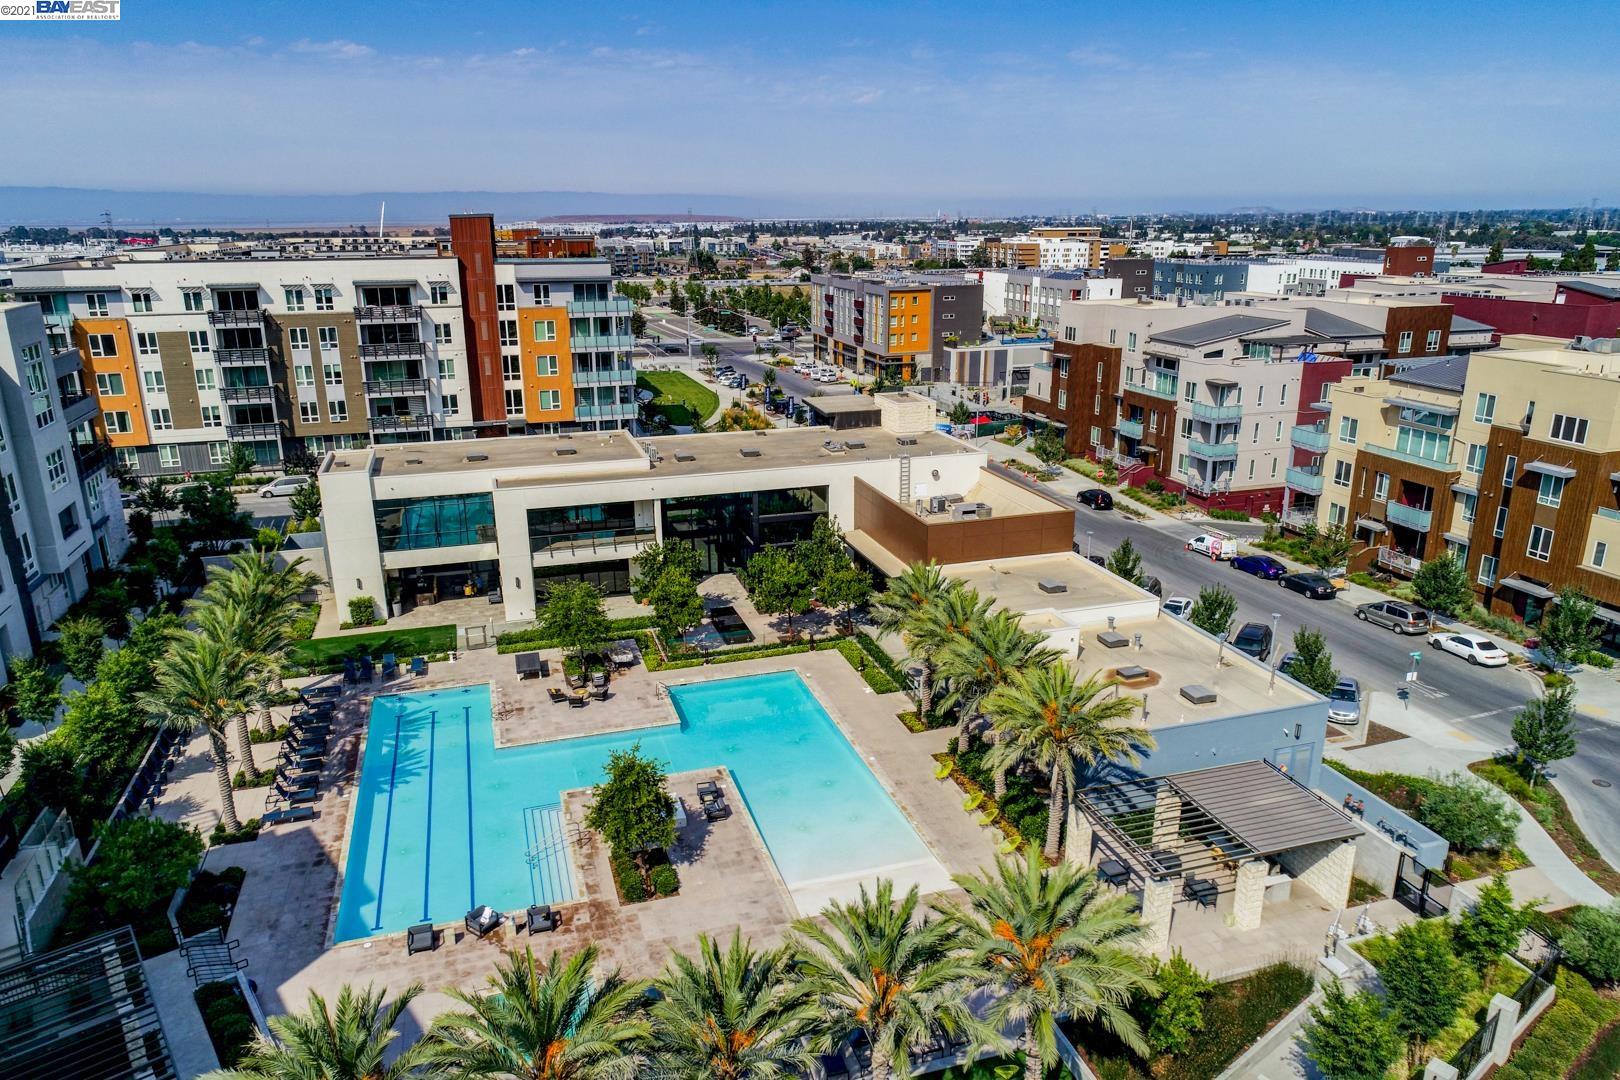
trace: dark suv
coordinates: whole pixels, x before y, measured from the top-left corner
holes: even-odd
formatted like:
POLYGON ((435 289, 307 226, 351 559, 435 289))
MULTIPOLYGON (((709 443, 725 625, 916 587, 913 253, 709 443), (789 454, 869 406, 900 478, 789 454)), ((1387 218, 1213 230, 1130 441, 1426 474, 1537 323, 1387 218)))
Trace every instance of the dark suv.
POLYGON ((1095 510, 1106 511, 1113 509, 1113 498, 1109 492, 1100 488, 1093 488, 1081 491, 1077 497, 1079 502, 1095 510))
POLYGON ((1233 647, 1263 662, 1267 660, 1273 644, 1273 635, 1269 626, 1263 623, 1251 622, 1243 625, 1230 641, 1233 647))

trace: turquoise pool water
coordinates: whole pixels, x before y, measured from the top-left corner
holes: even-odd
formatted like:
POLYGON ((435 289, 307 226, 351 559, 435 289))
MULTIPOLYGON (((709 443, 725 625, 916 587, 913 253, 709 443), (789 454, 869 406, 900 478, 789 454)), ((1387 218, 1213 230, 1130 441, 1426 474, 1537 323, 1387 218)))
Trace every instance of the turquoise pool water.
MULTIPOLYGON (((819 907, 820 894, 847 882, 885 875, 942 885, 945 874, 915 830, 795 672, 781 672, 670 688, 680 725, 500 750, 494 748, 489 686, 479 685, 375 698, 360 775, 336 933, 338 942, 398 931, 420 922, 455 922, 478 903, 509 911, 577 896, 560 825, 560 792, 599 783, 608 754, 636 743, 675 772, 725 765, 739 790, 727 793, 735 810, 752 813, 778 871, 802 907, 819 907)), ((681 790, 690 813, 695 807, 695 794, 681 790)))

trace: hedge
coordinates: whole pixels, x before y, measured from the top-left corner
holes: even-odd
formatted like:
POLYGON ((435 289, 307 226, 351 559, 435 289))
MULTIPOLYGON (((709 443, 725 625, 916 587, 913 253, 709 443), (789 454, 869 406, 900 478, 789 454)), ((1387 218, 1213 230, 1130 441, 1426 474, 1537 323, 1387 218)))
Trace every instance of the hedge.
POLYGON ((1538 1080, 1549 1077, 1562 1077, 1590 1046, 1598 1032, 1620 1014, 1620 1003, 1600 997, 1587 979, 1567 968, 1561 968, 1556 977, 1557 995, 1553 1005, 1542 1015, 1529 1035, 1495 1076, 1497 1080, 1538 1080))
POLYGON ((290 663, 310 674, 324 674, 342 671, 343 658, 359 658, 369 655, 379 660, 384 653, 393 653, 403 661, 417 655, 448 653, 456 647, 457 628, 453 623, 434 626, 380 631, 371 633, 342 635, 296 642, 289 651, 290 663))
MULTIPOLYGON (((558 647, 558 643, 553 639, 547 638, 543 630, 537 626, 529 629, 505 632, 496 637, 497 652, 501 654, 548 649, 558 647)), ((608 622, 609 633, 619 635, 630 635, 634 632, 654 628, 654 617, 649 615, 613 620, 608 622)))
POLYGON ((220 1064, 228 1069, 236 1066, 252 1042, 257 1029, 235 979, 204 983, 194 991, 194 998, 220 1064))

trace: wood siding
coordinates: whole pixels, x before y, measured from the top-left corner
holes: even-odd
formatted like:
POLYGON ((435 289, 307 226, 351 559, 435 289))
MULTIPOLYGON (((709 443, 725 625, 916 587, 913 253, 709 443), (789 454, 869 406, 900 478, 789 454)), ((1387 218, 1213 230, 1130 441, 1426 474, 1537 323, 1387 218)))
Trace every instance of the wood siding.
POLYGON ((951 521, 946 514, 924 519, 857 477, 855 483, 854 525, 904 562, 934 561, 943 565, 1069 551, 1073 543, 1074 516, 1069 510, 1059 508, 1047 513, 1017 514, 983 520, 951 521))

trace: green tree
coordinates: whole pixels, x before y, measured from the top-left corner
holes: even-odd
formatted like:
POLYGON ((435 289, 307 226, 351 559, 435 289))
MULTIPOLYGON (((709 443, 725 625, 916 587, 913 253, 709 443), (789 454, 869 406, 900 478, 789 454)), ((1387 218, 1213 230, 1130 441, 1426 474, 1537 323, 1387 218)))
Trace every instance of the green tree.
POLYGON ((688 302, 683 294, 672 286, 669 298, 668 305, 673 314, 680 316, 684 316, 688 308, 688 302))
POLYGON ((1445 551, 1437 557, 1424 562, 1413 577, 1412 586, 1416 600, 1425 607, 1446 616, 1457 617, 1471 610, 1475 602, 1473 590, 1464 565, 1451 551, 1445 551))
POLYGON ((1323 572, 1340 569, 1346 565, 1352 546, 1352 540, 1341 525, 1335 523, 1325 530, 1318 530, 1314 525, 1308 528, 1304 535, 1306 546, 1306 560, 1310 565, 1323 572))
POLYGON ((1540 654, 1545 665, 1554 669, 1583 661, 1587 654, 1595 650, 1600 636, 1596 621, 1596 603, 1575 588, 1565 588, 1559 594, 1556 602, 1548 607, 1538 628, 1540 654))
POLYGON ((189 633, 175 639, 167 653, 155 665, 153 688, 143 696, 143 706, 163 724, 188 734, 202 727, 207 733, 221 808, 221 823, 229 833, 240 830, 229 766, 227 731, 233 719, 245 713, 251 691, 250 657, 228 641, 197 633, 189 633))
POLYGON ((652 588, 666 570, 677 569, 684 571, 691 580, 696 581, 700 578, 700 559, 697 549, 688 542, 670 539, 655 543, 645 549, 632 560, 636 569, 636 574, 631 583, 632 596, 639 601, 645 601, 651 593, 652 588))
POLYGON ((1616 900, 1603 907, 1583 905, 1576 909, 1559 934, 1558 943, 1569 962, 1581 971, 1595 978, 1612 984, 1620 981, 1620 900, 1616 900))
POLYGON ((702 621, 704 609, 702 600, 691 577, 684 568, 672 567, 662 572, 646 598, 654 611, 655 624, 667 640, 674 640, 702 621))
POLYGON ((1031 453, 1046 464, 1054 464, 1062 460, 1067 456, 1063 439, 1054 428, 1044 427, 1033 437, 1031 444, 1031 453))
POLYGON ((1494 239, 1491 244, 1487 256, 1487 262, 1495 263, 1503 261, 1503 245, 1499 239, 1494 239))
POLYGON ((1422 1047, 1452 1023, 1466 997, 1476 985, 1475 977, 1453 948, 1450 926, 1442 920, 1418 922, 1401 927, 1393 936, 1394 947, 1378 973, 1386 991, 1385 999, 1396 1030, 1406 1038, 1415 1060, 1422 1047))
POLYGON ((1052 859, 1059 857, 1063 823, 1070 793, 1076 789, 1076 779, 1086 771, 1107 762, 1137 763, 1139 749, 1151 749, 1156 742, 1145 728, 1135 729, 1124 726, 1141 708, 1141 699, 1128 696, 1104 696, 1118 684, 1093 677, 1077 683, 1074 670, 1064 661, 1016 672, 1009 684, 992 690, 983 703, 999 738, 985 759, 992 769, 1009 767, 1018 762, 1029 762, 1049 774, 1050 788, 1045 854, 1052 859))
POLYGON ((918 690, 918 706, 924 716, 932 714, 934 660, 925 647, 926 628, 933 608, 941 603, 951 590, 961 587, 958 583, 945 577, 936 563, 915 562, 889 581, 887 588, 873 601, 872 614, 880 632, 900 635, 906 647, 909 659, 922 667, 918 690))
POLYGON ((745 567, 744 582, 756 609, 766 614, 786 616, 787 632, 791 637, 793 616, 807 611, 813 595, 813 583, 807 568, 788 550, 778 547, 767 547, 755 553, 745 567))
POLYGON ((674 806, 666 788, 667 776, 663 764, 642 753, 638 742, 628 749, 613 751, 604 767, 605 781, 593 788, 593 803, 585 819, 586 826, 599 832, 614 851, 632 855, 642 862, 645 853, 666 849, 675 842, 674 806))
POLYGON ((1142 564, 1140 556, 1130 539, 1126 537, 1108 556, 1106 566, 1108 570, 1132 584, 1140 586, 1142 582, 1142 564))
MULTIPOLYGON (((137 696, 146 685, 122 686, 111 680, 98 678, 83 690, 67 696, 61 735, 72 748, 76 758, 87 774, 115 788, 124 782, 122 774, 147 731, 147 718, 138 705, 137 696)), ((114 653, 102 667, 109 670, 121 665, 115 659, 120 653, 114 653)))
POLYGON ((203 1080, 402 1080, 419 1074, 427 1048, 419 1041, 390 1058, 391 1047, 400 1037, 399 1022, 410 1002, 423 991, 419 982, 403 990, 390 1006, 383 1007, 384 992, 371 987, 359 992, 347 985, 341 987, 334 1012, 320 994, 311 990, 305 1012, 269 1017, 270 1034, 258 1033, 236 1067, 204 1074, 203 1080))
POLYGON ((837 569, 853 563, 840 530, 827 516, 815 518, 810 536, 795 543, 792 549, 792 558, 804 567, 812 583, 818 585, 837 569))
POLYGON ((1535 912, 1532 904, 1516 906, 1513 901, 1513 894, 1504 874, 1499 870, 1489 883, 1480 889, 1475 906, 1465 909, 1453 929, 1454 946, 1459 956, 1476 971, 1483 972, 1499 957, 1514 950, 1535 912))
POLYGON ((550 584, 541 613, 540 628, 546 638, 557 642, 566 654, 581 662, 588 653, 602 644, 609 635, 609 625, 600 591, 590 582, 558 579, 550 584))
POLYGON ((136 495, 136 505, 154 516, 175 510, 178 505, 168 486, 160 479, 154 477, 141 484, 136 495))
POLYGON ((1301 627, 1293 636, 1295 658, 1287 673, 1297 681, 1325 696, 1333 690, 1339 679, 1339 672, 1333 665, 1333 659, 1321 632, 1301 627))
POLYGON ((1609 272, 1620 271, 1620 249, 1611 249, 1606 256, 1604 264, 1604 270, 1609 272))
POLYGON ((230 443, 229 457, 221 469, 232 483, 240 477, 250 474, 258 467, 258 462, 252 450, 242 442, 230 443))
POLYGON ((1188 617, 1190 622, 1216 637, 1221 637, 1229 633, 1237 608, 1237 600, 1225 585, 1202 586, 1188 617))
POLYGON ((289 511, 294 521, 301 522, 311 521, 319 517, 322 509, 321 493, 318 483, 313 482, 296 489, 289 498, 289 511))
POLYGON ((763 1080, 809 1074, 814 1057, 808 1041, 819 1025, 820 1015, 794 975, 790 957, 783 949, 756 953, 735 929, 728 948, 722 951, 717 941, 700 934, 695 959, 676 952, 655 985, 659 995, 650 1008, 650 1057, 655 1075, 675 1080, 763 1080))
MULTIPOLYGON (((1048 664, 1061 659, 1057 651, 1045 646, 1045 635, 1024 629, 1018 612, 1004 610, 993 613, 987 613, 968 622, 963 633, 951 636, 938 655, 938 672, 951 688, 942 703, 948 708, 955 708, 959 715, 956 745, 958 755, 968 751, 971 726, 985 697, 997 687, 1008 684, 1016 672, 1032 666, 1048 664)), ((1000 799, 1004 793, 1004 773, 998 772, 996 797, 1000 799)))
POLYGON ((645 315, 639 310, 633 310, 630 317, 630 326, 632 336, 638 339, 646 338, 648 322, 645 315))
POLYGON ((86 799, 82 772, 72 747, 67 739, 57 732, 40 739, 36 739, 23 746, 20 756, 20 783, 28 797, 31 813, 49 807, 62 809, 78 822, 82 817, 86 799))
POLYGON ((1534 787, 1546 764, 1573 756, 1577 751, 1575 691, 1572 683, 1547 689, 1542 697, 1530 700, 1517 714, 1512 724, 1512 735, 1520 753, 1529 765, 1530 783, 1534 787))
POLYGON ((64 665, 72 675, 82 683, 89 683, 94 676, 105 650, 106 625, 90 615, 67 616, 58 621, 56 628, 59 636, 58 642, 64 665))
POLYGON ((1094 872, 1066 861, 1047 867, 1032 845, 1018 857, 998 857, 994 870, 953 878, 969 899, 965 906, 950 904, 943 909, 946 920, 956 927, 977 983, 992 996, 984 1019, 994 1031, 1021 1030, 1026 1080, 1038 1080, 1058 1065, 1056 1030, 1060 1020, 1073 1017, 1103 1026, 1140 1054, 1148 1050, 1130 1008, 1134 996, 1155 992, 1150 959, 1142 949, 1144 930, 1133 899, 1102 887, 1094 872))
POLYGON ((969 960, 953 947, 955 927, 944 919, 928 919, 919 913, 918 889, 914 886, 896 904, 891 880, 879 879, 874 895, 862 884, 858 898, 850 903, 835 901, 816 918, 802 918, 794 923, 788 939, 801 987, 819 1011, 825 1025, 822 1044, 831 1049, 855 1031, 863 1032, 871 1044, 871 1074, 874 1080, 887 1080, 906 1069, 908 1049, 938 1031, 978 1031, 962 992, 977 975, 969 960))
POLYGON ((110 923, 132 922, 167 903, 178 889, 187 884, 202 855, 205 843, 195 828, 153 817, 137 816, 106 824, 100 831, 97 859, 74 869, 70 907, 90 906, 102 911, 110 923))
POLYGON ((846 632, 853 629, 852 610, 867 603, 873 594, 871 579, 867 571, 855 565, 852 560, 847 560, 844 564, 837 566, 822 579, 817 591, 821 602, 845 622, 846 632))
POLYGON ((1156 972, 1160 993, 1158 997, 1148 999, 1143 1005, 1147 1027, 1146 1037, 1149 1048, 1156 1054, 1181 1054, 1192 1046, 1194 1038, 1205 1026, 1203 1006, 1205 997, 1214 984, 1206 978, 1177 950, 1156 972))
POLYGON ((145 545, 145 554, 157 578, 164 582, 168 589, 176 588, 183 580, 186 562, 185 551, 171 532, 166 531, 163 535, 155 537, 149 544, 145 545))
POLYGON ((1323 1002, 1310 1008, 1311 1019, 1305 1027, 1307 1055, 1327 1080, 1383 1080, 1402 1053, 1402 1040, 1380 998, 1374 992, 1363 990, 1348 996, 1336 978, 1327 985, 1323 1002))
POLYGON ((953 405, 948 414, 949 421, 955 425, 964 426, 970 423, 972 418, 972 412, 965 401, 958 400, 953 405))
POLYGON ((1518 816, 1504 793, 1493 785, 1470 774, 1455 772, 1443 777, 1431 772, 1423 798, 1416 810, 1420 821, 1462 851, 1497 850, 1510 846, 1517 838, 1518 816))
POLYGON ((19 715, 25 722, 32 722, 47 726, 54 720, 56 710, 63 700, 60 688, 61 678, 35 657, 24 657, 13 660, 9 674, 9 687, 12 699, 19 715))

